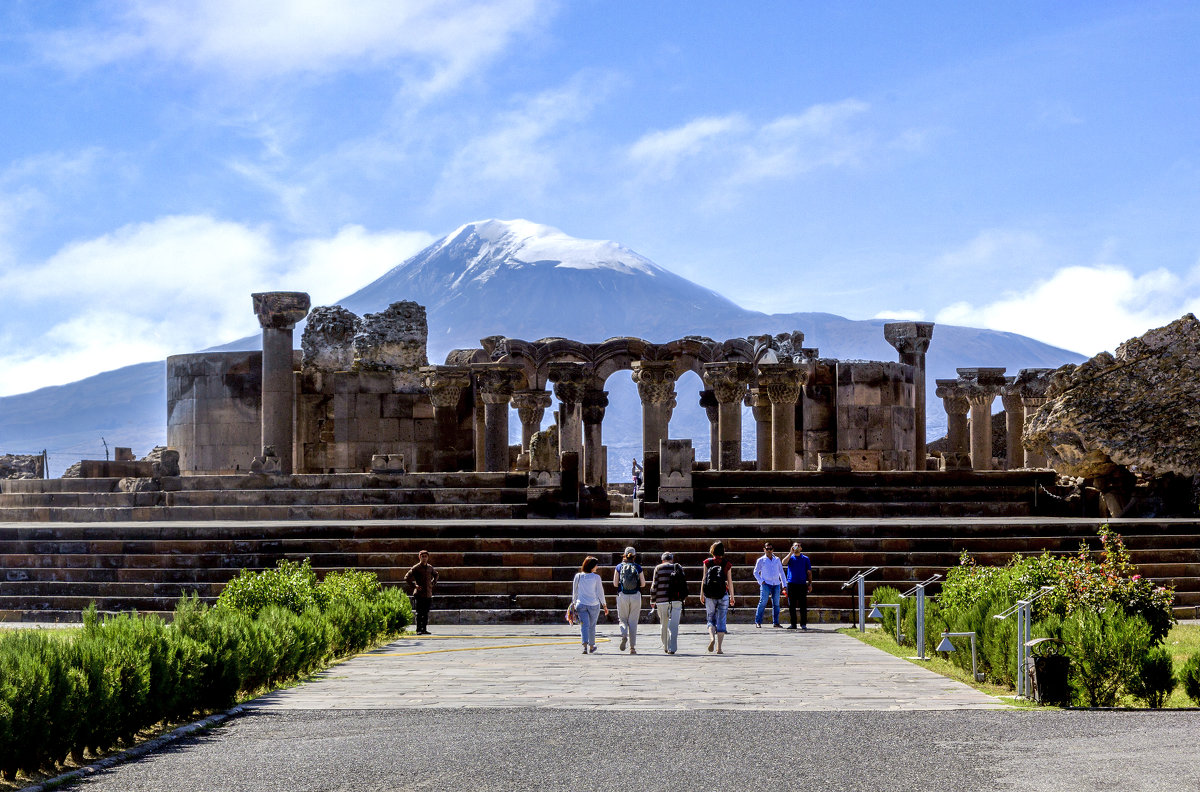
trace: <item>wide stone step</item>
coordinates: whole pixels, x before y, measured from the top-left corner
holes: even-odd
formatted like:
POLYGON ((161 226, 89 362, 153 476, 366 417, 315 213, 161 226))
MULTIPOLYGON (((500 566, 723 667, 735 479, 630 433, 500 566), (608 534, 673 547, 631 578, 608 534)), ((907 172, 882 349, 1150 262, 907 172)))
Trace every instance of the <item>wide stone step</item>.
POLYGON ((890 502, 913 503, 942 502, 1014 502, 1033 503, 1035 496, 1036 486, 1023 486, 998 485, 994 486, 930 487, 899 487, 895 486, 861 487, 810 486, 802 487, 730 487, 720 486, 696 488, 694 497, 700 503, 756 504, 778 502, 782 503, 805 502, 890 502))
POLYGON ((528 513, 525 504, 466 504, 452 503, 402 504, 207 506, 111 507, 0 507, 0 521, 31 522, 50 522, 193 521, 348 520, 449 519, 521 519, 528 513))
POLYGON ((526 504, 528 491, 524 488, 476 488, 440 487, 436 488, 351 488, 331 490, 293 490, 281 489, 259 490, 189 490, 167 493, 165 505, 173 507, 186 506, 260 506, 384 504, 526 504))
POLYGON ((811 502, 709 503, 698 507, 705 519, 731 519, 741 517, 774 518, 867 518, 882 519, 896 517, 1021 517, 1032 514, 1029 504, 1021 502, 866 502, 815 501, 811 502))
POLYGON ((1052 470, 1038 471, 1023 470, 1011 471, 968 471, 850 471, 846 472, 806 471, 697 471, 693 473, 693 483, 696 488, 722 487, 811 487, 815 486, 836 487, 936 487, 998 486, 1053 486, 1058 478, 1052 470))

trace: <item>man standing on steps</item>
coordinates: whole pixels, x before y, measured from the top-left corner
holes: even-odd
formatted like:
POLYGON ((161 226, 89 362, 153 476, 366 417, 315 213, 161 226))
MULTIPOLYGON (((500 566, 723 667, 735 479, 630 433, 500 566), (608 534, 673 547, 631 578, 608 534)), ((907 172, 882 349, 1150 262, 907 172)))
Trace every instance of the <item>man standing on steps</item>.
POLYGON ((800 614, 800 629, 807 632, 807 595, 812 591, 812 566, 809 557, 802 554, 801 544, 797 542, 791 546, 791 551, 783 563, 786 569, 787 593, 790 622, 788 629, 797 629, 797 608, 800 614))
POLYGON ((428 618, 434 589, 438 580, 438 573, 429 563, 430 553, 426 550, 421 550, 418 554, 419 561, 405 574, 405 581, 411 588, 411 593, 416 619, 416 635, 428 635, 428 618))
POLYGON ((764 548, 764 555, 757 560, 754 571, 754 576, 760 585, 760 598, 755 617, 755 626, 761 628, 766 604, 769 599, 772 606, 773 627, 779 628, 782 626, 779 621, 780 609, 780 594, 785 581, 782 564, 779 558, 774 555, 771 543, 765 543, 764 548))

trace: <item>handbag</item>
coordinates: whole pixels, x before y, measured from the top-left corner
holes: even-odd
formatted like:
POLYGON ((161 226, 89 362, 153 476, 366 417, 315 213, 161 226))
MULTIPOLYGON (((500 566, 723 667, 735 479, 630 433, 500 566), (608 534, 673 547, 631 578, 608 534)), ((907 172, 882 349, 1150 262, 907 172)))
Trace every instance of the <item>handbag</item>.
POLYGON ((574 602, 573 602, 568 606, 565 617, 568 624, 574 625, 579 623, 579 617, 574 602))

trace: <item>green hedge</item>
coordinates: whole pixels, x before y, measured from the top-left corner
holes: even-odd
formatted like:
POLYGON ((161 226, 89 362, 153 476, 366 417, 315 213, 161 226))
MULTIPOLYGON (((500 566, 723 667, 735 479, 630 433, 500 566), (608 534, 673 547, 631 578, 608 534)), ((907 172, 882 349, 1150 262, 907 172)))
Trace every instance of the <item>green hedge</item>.
POLYGON ((322 666, 333 658, 358 651, 387 636, 398 633, 413 621, 409 598, 397 588, 381 588, 373 574, 353 571, 331 574, 319 583, 307 563, 282 562, 279 569, 259 573, 241 572, 212 609, 193 596, 180 599, 171 624, 155 616, 122 615, 101 618, 93 606, 83 613, 83 630, 74 637, 43 630, 0 632, 0 772, 10 780, 19 772, 53 771, 69 756, 82 763, 86 749, 94 755, 120 744, 131 744, 141 729, 233 705, 238 697, 322 666))

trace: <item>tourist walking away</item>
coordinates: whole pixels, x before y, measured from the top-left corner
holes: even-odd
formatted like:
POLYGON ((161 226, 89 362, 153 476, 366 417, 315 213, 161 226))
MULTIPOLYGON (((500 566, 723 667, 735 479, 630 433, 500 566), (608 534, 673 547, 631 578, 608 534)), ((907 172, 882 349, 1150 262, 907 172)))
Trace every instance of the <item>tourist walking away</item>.
POLYGON ((597 557, 587 556, 584 560, 579 571, 574 577, 572 584, 572 600, 580 621, 583 654, 596 651, 596 626, 601 609, 607 617, 609 611, 605 599, 602 579, 595 571, 598 561, 597 557))
POLYGON ((438 580, 438 571, 429 564, 430 553, 426 550, 421 550, 418 554, 418 563, 409 569, 405 576, 405 581, 411 588, 410 592, 416 618, 416 635, 428 635, 428 618, 434 589, 438 580))
POLYGON ((681 565, 675 563, 672 552, 663 552, 661 557, 662 561, 653 571, 650 596, 652 605, 656 607, 661 627, 661 639, 664 652, 673 656, 677 650, 679 626, 684 604, 688 593, 686 575, 681 565))
POLYGON ((778 628, 782 626, 779 619, 780 613, 780 596, 785 580, 783 567, 779 558, 775 556, 771 543, 765 543, 764 548, 764 554, 757 560, 754 570, 754 576, 760 587, 760 597, 755 616, 755 626, 761 629, 766 603, 770 601, 772 608, 772 616, 773 626, 778 628))
POLYGON ((723 654, 722 647, 724 637, 727 631, 727 610, 735 605, 732 577, 732 562, 725 559, 725 551, 723 543, 719 541, 710 546, 710 557, 704 560, 703 565, 701 592, 701 603, 706 607, 706 622, 710 639, 707 650, 712 653, 715 647, 717 654, 723 654))
POLYGON ((802 554, 801 544, 797 542, 791 546, 789 554, 784 562, 787 584, 787 593, 790 622, 789 629, 797 629, 797 612, 799 609, 799 622, 801 631, 807 631, 807 595, 812 591, 812 566, 809 557, 802 554))
POLYGON ((636 654, 636 641, 642 598, 641 591, 646 585, 643 569, 636 561, 636 550, 632 547, 626 547, 623 556, 623 561, 614 569, 613 584, 617 591, 616 600, 621 637, 619 649, 623 652, 628 644, 630 654, 636 654))

